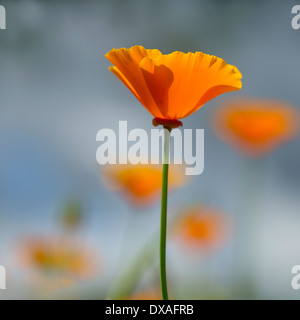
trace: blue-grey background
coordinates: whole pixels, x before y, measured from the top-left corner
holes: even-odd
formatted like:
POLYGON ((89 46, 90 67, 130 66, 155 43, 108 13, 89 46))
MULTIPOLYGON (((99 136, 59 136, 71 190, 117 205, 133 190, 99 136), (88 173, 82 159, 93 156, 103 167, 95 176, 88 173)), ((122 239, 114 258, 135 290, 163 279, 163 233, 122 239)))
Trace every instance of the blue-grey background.
MULTIPOLYGON (((291 288, 291 266, 300 263, 300 157, 299 138, 285 144, 261 162, 250 163, 218 139, 211 130, 211 116, 217 105, 230 96, 241 96, 278 98, 299 107, 300 32, 291 28, 292 8, 298 1, 283 0, 245 1, 198 0, 63 1, 29 0, 2 1, 7 13, 7 30, 0 30, 0 263, 6 267, 8 276, 8 290, 0 292, 0 298, 24 298, 31 284, 18 261, 18 245, 29 235, 51 235, 59 233, 58 216, 64 203, 74 198, 81 202, 87 219, 78 235, 100 260, 101 271, 82 285, 82 298, 99 289, 99 298, 104 298, 115 274, 121 267, 119 259, 126 219, 131 209, 122 197, 105 189, 95 157, 98 144, 95 139, 98 130, 105 127, 117 129, 119 120, 128 120, 128 128, 144 128, 150 131, 152 117, 120 82, 107 69, 110 63, 103 57, 110 49, 140 44, 147 48, 158 48, 164 53, 175 51, 200 51, 216 55, 237 66, 243 75, 243 89, 239 92, 220 97, 210 102, 195 114, 184 120, 184 128, 205 128, 205 169, 203 175, 194 177, 187 186, 173 192, 170 197, 170 208, 178 208, 190 202, 207 204, 221 209, 236 219, 243 214, 245 223, 251 220, 254 249, 248 253, 242 252, 239 259, 233 258, 233 248, 243 242, 239 232, 226 247, 207 261, 191 261, 179 251, 170 249, 169 261, 172 277, 180 283, 194 283, 204 276, 211 279, 210 294, 230 298, 237 281, 245 281, 245 265, 251 265, 251 287, 255 287, 255 298, 298 298, 300 293, 291 288), (242 185, 248 182, 240 173, 244 166, 253 171, 263 165, 265 180, 258 203, 251 215, 237 204, 242 185)), ((159 203, 135 215, 132 238, 127 245, 128 260, 135 251, 156 229, 159 223, 159 203)), ((197 293, 203 296, 200 279, 197 293)), ((241 291, 239 298, 247 297, 247 292, 241 291)))

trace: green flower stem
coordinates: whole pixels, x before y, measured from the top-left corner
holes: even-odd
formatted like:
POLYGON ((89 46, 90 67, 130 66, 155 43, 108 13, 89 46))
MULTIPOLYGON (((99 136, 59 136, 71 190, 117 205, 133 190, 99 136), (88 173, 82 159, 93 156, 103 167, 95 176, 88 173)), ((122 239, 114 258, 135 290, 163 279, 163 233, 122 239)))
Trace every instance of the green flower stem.
POLYGON ((164 137, 164 147, 163 162, 162 185, 161 209, 161 223, 160 246, 160 268, 161 280, 162 300, 168 300, 167 278, 166 273, 166 245, 167 223, 167 210, 168 188, 168 182, 169 160, 170 138, 170 131, 165 128, 164 137))

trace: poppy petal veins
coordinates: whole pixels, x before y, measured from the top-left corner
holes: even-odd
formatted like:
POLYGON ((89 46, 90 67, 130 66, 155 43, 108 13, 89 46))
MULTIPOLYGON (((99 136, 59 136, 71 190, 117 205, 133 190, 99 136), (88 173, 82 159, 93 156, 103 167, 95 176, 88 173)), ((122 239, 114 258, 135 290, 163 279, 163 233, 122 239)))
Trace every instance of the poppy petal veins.
POLYGON ((210 100, 219 95, 226 92, 238 90, 242 87, 241 81, 242 75, 235 66, 227 64, 223 59, 200 52, 192 53, 185 53, 177 51, 170 54, 164 55, 157 49, 147 50, 141 46, 135 46, 129 49, 124 48, 111 50, 105 57, 115 66, 109 69, 125 84, 144 106, 154 117, 162 119, 176 120, 184 118, 191 114, 197 110, 210 100))

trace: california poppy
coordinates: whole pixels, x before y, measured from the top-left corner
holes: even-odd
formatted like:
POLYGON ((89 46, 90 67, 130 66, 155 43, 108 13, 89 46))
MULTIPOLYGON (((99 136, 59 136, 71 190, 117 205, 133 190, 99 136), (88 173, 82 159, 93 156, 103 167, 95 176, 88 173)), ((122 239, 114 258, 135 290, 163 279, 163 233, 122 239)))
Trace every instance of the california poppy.
POLYGON ((216 209, 209 207, 199 205, 188 208, 182 212, 174 226, 173 234, 179 242, 181 244, 190 248, 196 248, 205 250, 218 249, 227 239, 230 225, 228 217, 223 213, 216 209))
POLYGON ((244 154, 255 157, 261 156, 271 151, 284 142, 294 137, 297 133, 299 117, 299 112, 289 104, 275 100, 263 99, 248 99, 237 99, 228 101, 219 108, 215 113, 213 119, 213 125, 218 136, 223 140, 232 145, 244 154))
POLYGON ((81 245, 71 242, 62 241, 58 238, 39 237, 35 237, 27 240, 23 241, 21 255, 22 259, 21 263, 25 266, 48 274, 62 276, 69 276, 77 278, 84 278, 90 276, 92 273, 95 262, 94 259, 88 251, 81 245))
MULTIPOLYGON (((136 165, 129 164, 125 165, 120 165, 106 166, 102 171, 102 175, 106 186, 110 189, 122 192, 133 206, 146 206, 151 204, 158 198, 162 183, 161 179, 162 169, 160 165, 144 165, 146 164, 136 165)), ((184 172, 177 166, 170 167, 170 175, 169 179, 171 189, 182 185, 185 180, 184 172)))
POLYGON ((161 295, 159 291, 155 288, 151 288, 142 290, 136 292, 129 297, 128 300, 161 300, 161 295))
MULTIPOLYGON (((238 90, 242 87, 241 81, 242 75, 235 66, 227 64, 223 59, 200 52, 192 53, 185 53, 177 51, 170 54, 164 55, 157 49, 146 49, 141 46, 134 46, 130 48, 113 49, 105 56, 113 65, 110 69, 127 87, 150 113, 154 116, 153 125, 161 125, 169 131, 183 124, 178 120, 188 116, 203 106, 206 102, 223 93, 238 90)), ((166 239, 167 217, 168 171, 168 166, 170 138, 165 130, 162 181, 160 260, 162 299, 168 300, 166 269, 166 239)))
POLYGON ((191 53, 185 53, 177 51, 167 55, 163 55, 158 49, 146 49, 141 46, 134 46, 129 49, 124 48, 118 49, 113 49, 106 54, 106 58, 115 66, 109 68, 128 88, 142 104, 156 119, 155 124, 161 124, 161 120, 166 120, 175 121, 187 117, 201 107, 207 102, 220 94, 241 89, 242 85, 240 80, 242 76, 238 69, 234 66, 228 64, 222 59, 212 55, 205 54, 201 52, 191 53))

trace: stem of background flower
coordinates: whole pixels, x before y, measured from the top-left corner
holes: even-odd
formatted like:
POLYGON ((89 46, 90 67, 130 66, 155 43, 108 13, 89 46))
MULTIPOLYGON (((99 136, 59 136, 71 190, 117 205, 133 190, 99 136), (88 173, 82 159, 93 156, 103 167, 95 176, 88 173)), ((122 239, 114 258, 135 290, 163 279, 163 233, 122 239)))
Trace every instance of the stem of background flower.
POLYGON ((161 223, 160 246, 160 268, 161 282, 162 300, 168 300, 167 278, 166 273, 166 245, 167 223, 167 210, 168 188, 168 182, 169 160, 170 136, 170 130, 165 128, 164 137, 164 147, 163 162, 162 185, 161 209, 161 223))

